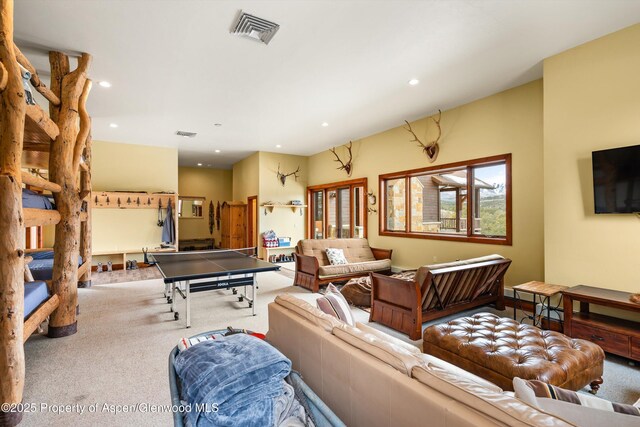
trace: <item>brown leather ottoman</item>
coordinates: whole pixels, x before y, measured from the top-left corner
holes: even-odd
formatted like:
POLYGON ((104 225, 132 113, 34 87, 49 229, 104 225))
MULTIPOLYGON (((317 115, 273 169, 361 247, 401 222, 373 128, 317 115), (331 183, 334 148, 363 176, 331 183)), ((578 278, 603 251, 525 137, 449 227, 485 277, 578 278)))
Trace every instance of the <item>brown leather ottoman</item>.
POLYGON ((428 327, 423 333, 423 351, 460 367, 492 382, 505 390, 513 390, 512 379, 518 377, 525 379, 537 379, 567 389, 577 391, 590 383, 592 392, 596 392, 602 382, 604 351, 597 345, 585 340, 571 338, 557 332, 544 330, 518 322, 509 318, 502 318, 490 313, 479 313, 469 317, 459 318, 446 323, 428 327))

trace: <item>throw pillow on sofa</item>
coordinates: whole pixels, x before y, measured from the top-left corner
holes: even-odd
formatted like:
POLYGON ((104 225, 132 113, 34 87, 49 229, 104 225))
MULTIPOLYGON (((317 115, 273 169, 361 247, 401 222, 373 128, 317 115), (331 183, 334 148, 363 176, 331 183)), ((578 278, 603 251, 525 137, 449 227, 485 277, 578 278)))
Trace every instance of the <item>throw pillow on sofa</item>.
POLYGON ((331 282, 327 287, 326 293, 321 297, 316 300, 317 307, 322 311, 339 319, 351 326, 355 326, 355 318, 354 318, 348 303, 344 297, 336 287, 331 282))
POLYGON ((526 380, 516 377, 513 382, 515 397, 539 409, 580 426, 588 427, 614 424, 618 427, 636 427, 640 425, 640 409, 634 406, 615 403, 593 396, 564 389, 536 380, 526 380))
POLYGON ((342 265, 349 264, 344 254, 343 249, 327 248, 325 251, 330 264, 333 265, 342 265))

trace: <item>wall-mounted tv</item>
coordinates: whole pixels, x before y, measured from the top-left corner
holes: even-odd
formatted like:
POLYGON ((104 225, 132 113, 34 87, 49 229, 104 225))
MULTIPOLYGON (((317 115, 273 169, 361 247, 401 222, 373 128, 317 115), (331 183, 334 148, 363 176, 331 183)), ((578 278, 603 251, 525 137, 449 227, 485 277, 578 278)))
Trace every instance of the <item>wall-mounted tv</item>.
POLYGON ((592 157, 594 188, 594 202, 596 214, 609 213, 633 213, 640 212, 640 145, 597 151, 592 152, 592 157))

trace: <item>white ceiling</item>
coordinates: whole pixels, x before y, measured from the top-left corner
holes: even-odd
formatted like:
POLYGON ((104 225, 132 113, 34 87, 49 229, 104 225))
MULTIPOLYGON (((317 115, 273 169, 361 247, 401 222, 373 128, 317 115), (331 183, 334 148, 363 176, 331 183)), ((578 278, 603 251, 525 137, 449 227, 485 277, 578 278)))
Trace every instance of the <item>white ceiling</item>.
POLYGON ((640 21, 640 0, 539 0, 323 1, 65 0, 15 0, 15 36, 38 70, 48 70, 47 57, 26 46, 35 45, 92 53, 94 60, 90 73, 94 81, 107 80, 114 85, 108 90, 95 85, 89 100, 94 139, 179 148, 180 165, 193 166, 198 162, 218 168, 226 168, 257 150, 309 155, 401 124, 404 119, 412 120, 534 80, 542 75, 541 59, 640 21), (240 9, 280 24, 281 28, 268 46, 229 34, 232 23, 240 9), (174 135, 176 129, 197 132, 195 140, 174 135), (413 77, 421 80, 417 87, 406 84, 413 77))

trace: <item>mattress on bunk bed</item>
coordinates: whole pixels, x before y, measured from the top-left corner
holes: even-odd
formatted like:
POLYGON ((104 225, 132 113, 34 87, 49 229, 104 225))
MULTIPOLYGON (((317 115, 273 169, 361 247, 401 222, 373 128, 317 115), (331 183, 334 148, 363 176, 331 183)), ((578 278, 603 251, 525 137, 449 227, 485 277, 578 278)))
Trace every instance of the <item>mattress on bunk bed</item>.
POLYGON ((22 200, 23 208, 30 208, 50 210, 54 209, 54 205, 49 197, 39 194, 27 189, 22 189, 22 200))
POLYGON ((24 315, 25 319, 29 317, 38 306, 47 300, 50 296, 45 281, 35 281, 33 282, 25 282, 24 287, 24 315))
MULTIPOLYGON (((51 280, 52 278, 54 255, 53 251, 40 251, 27 254, 33 258, 33 259, 28 266, 35 280, 51 280)), ((80 255, 78 258, 78 266, 82 265, 83 260, 80 255)))

